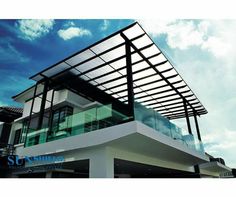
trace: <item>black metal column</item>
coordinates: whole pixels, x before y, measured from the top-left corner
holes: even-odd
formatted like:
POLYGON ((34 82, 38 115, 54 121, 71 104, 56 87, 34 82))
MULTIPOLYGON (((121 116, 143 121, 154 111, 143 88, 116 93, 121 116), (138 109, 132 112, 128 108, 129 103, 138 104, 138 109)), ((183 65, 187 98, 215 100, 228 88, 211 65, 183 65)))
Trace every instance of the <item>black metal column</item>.
POLYGON ((24 142, 24 146, 26 143, 27 135, 29 131, 32 117, 33 110, 35 98, 36 96, 38 83, 36 83, 34 90, 33 96, 32 100, 31 107, 30 111, 29 116, 27 127, 26 134, 24 142))
POLYGON ((128 96, 128 100, 129 110, 130 116, 134 117, 134 99, 133 84, 133 80, 132 67, 131 50, 130 44, 126 41, 125 45, 126 57, 126 64, 127 80, 127 86, 128 96))
POLYGON ((53 88, 52 92, 51 101, 50 110, 49 115, 50 113, 49 118, 50 116, 48 125, 49 131, 47 133, 47 142, 48 140, 48 135, 50 135, 52 131, 52 127, 53 117, 53 109, 52 111, 53 107, 54 95, 55 91, 53 88))
POLYGON ((196 129, 199 141, 201 141, 201 137, 198 123, 197 118, 197 116, 195 112, 194 113, 194 117, 196 129))
POLYGON ((189 120, 187 105, 185 100, 183 100, 184 107, 186 119, 188 130, 189 134, 193 134, 192 133, 190 122, 190 118, 189 120))
POLYGON ((199 165, 194 165, 195 176, 193 177, 197 178, 201 178, 200 170, 199 165))
POLYGON ((38 122, 37 129, 41 129, 42 128, 44 113, 45 107, 47 96, 48 85, 49 81, 47 79, 44 83, 44 86, 43 91, 41 104, 40 109, 38 122))
MULTIPOLYGON (((55 90, 53 88, 52 93, 51 101, 50 110, 50 121, 52 118, 52 113, 53 103, 55 90)), ((49 126, 50 126, 50 125, 49 124, 49 126)))

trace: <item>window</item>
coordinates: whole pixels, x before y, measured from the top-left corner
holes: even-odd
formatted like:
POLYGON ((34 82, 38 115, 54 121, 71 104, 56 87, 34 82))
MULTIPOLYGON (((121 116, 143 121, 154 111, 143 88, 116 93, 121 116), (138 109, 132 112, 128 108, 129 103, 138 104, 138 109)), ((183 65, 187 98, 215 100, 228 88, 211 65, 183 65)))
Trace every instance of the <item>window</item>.
POLYGON ((14 144, 19 144, 20 142, 21 133, 21 129, 19 129, 15 131, 14 144))
POLYGON ((21 135, 20 139, 20 143, 25 143, 26 137, 27 132, 28 124, 29 121, 27 120, 26 119, 23 123, 21 135))
POLYGON ((54 111, 52 117, 51 124, 50 128, 51 128, 49 132, 48 137, 49 140, 53 138, 60 138, 69 136, 71 133, 71 125, 68 117, 73 114, 73 108, 68 106, 64 106, 66 107, 63 107, 54 111))

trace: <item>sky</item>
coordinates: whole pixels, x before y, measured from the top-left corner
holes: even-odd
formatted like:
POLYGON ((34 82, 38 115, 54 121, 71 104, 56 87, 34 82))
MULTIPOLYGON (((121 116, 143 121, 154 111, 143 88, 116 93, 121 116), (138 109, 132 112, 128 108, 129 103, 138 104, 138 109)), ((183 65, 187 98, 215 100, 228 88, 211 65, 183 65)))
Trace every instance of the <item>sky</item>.
MULTIPOLYGON (((235 116, 236 102, 236 85, 235 81, 236 67, 236 58, 235 54, 236 48, 236 20, 137 20, 149 34, 157 45, 169 58, 177 70, 193 91, 208 111, 208 114, 200 117, 199 122, 202 138, 206 151, 216 157, 220 157, 224 158, 228 166, 236 168, 236 120, 235 116)), ((108 35, 134 22, 135 20, 82 20, 0 20, 0 106, 6 105, 21 106, 10 98, 13 96, 34 84, 34 82, 28 78, 43 69, 90 45, 108 35)), ((174 122, 182 127, 186 126, 186 120, 182 119, 174 122)))

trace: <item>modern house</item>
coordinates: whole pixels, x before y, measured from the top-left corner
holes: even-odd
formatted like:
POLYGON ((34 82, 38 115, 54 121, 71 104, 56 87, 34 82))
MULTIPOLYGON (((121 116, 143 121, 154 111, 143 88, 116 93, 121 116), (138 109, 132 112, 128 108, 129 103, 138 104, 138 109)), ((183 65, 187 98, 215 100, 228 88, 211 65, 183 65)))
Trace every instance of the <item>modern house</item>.
POLYGON ((193 92, 165 56, 140 25, 136 22, 57 63, 36 74, 29 79, 36 81, 35 85, 13 97, 15 101, 24 104, 22 116, 14 120, 9 138, 8 144, 14 144, 14 152, 6 165, 15 164, 8 172, 7 177, 114 177, 120 178, 129 177, 219 177, 223 172, 232 171, 220 159, 216 159, 205 153, 197 118, 208 113, 207 111, 193 92), (175 125, 173 119, 186 119, 187 132, 175 125), (14 140, 20 133, 20 137, 14 140))

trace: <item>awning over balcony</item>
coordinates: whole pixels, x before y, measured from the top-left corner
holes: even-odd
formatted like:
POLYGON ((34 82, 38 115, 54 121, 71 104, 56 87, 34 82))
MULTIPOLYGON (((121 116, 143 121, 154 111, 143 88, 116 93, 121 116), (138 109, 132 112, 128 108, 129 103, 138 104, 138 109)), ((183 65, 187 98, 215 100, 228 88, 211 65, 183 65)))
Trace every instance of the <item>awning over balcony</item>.
POLYGON ((164 116, 170 119, 181 118, 186 116, 186 107, 188 116, 207 114, 207 111, 170 62, 141 26, 137 22, 107 37, 84 49, 59 62, 31 77, 35 81, 40 82, 46 79, 54 80, 61 76, 70 74, 84 80, 88 83, 108 94, 114 98, 124 103, 128 103, 128 88, 132 87, 135 101, 140 103, 149 108, 152 108, 164 116), (130 81, 127 74, 127 58, 131 64, 132 82, 132 86, 129 86, 130 81), (129 46, 129 52, 127 55, 127 43, 129 46))

